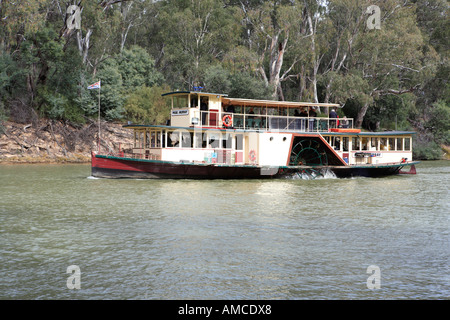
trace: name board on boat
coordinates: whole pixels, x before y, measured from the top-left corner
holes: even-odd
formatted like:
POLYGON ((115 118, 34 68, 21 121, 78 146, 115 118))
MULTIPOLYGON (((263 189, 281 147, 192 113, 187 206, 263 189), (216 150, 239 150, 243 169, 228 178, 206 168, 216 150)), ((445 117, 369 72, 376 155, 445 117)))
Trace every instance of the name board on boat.
POLYGON ((171 113, 173 116, 187 115, 189 114, 189 110, 188 109, 184 109, 182 110, 172 110, 171 113))
POLYGON ((377 153, 369 152, 357 152, 353 154, 355 158, 374 157, 382 157, 382 154, 378 152, 377 153))

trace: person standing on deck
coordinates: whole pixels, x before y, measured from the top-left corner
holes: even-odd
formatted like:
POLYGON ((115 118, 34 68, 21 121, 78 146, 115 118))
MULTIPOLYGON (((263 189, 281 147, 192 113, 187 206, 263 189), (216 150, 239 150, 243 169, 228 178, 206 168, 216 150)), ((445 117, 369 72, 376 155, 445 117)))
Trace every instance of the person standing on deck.
MULTIPOLYGON (((338 116, 335 110, 333 109, 331 110, 329 115, 330 119, 337 119, 338 117, 338 116)), ((336 120, 330 120, 330 128, 336 128, 336 120)))

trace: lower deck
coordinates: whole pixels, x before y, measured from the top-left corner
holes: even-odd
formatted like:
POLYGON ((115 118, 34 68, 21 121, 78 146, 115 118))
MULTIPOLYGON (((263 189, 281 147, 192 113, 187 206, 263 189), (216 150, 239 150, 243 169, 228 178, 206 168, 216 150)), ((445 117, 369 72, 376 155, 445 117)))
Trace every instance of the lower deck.
POLYGON ((128 158, 198 164, 214 164, 268 166, 285 166, 306 165, 311 166, 334 165, 338 166, 355 165, 378 165, 404 162, 412 159, 412 132, 349 132, 303 133, 284 131, 258 131, 254 130, 181 128, 177 128, 165 126, 146 126, 130 125, 129 128, 134 130, 134 142, 132 146, 126 146, 120 150, 120 155, 128 158))

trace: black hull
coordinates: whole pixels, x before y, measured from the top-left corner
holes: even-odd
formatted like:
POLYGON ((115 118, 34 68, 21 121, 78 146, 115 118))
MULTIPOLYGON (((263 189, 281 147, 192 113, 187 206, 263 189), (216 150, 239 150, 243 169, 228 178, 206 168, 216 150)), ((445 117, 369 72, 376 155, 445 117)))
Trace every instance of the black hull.
POLYGON ((261 174, 261 169, 257 168, 244 168, 236 170, 228 168, 228 170, 202 170, 196 173, 188 172, 192 170, 178 170, 182 168, 178 168, 172 172, 158 172, 136 171, 108 168, 100 168, 92 167, 92 176, 103 178, 115 178, 152 179, 194 179, 198 180, 201 179, 205 180, 222 179, 268 179, 276 177, 276 175, 270 174, 261 174), (179 172, 184 171, 186 172, 179 172))
POLYGON ((359 167, 351 168, 335 168, 331 171, 339 178, 365 177, 371 177, 371 178, 388 176, 393 175, 399 174, 399 172, 402 166, 395 166, 391 167, 381 167, 363 168, 359 167))
POLYGON ((311 167, 304 166, 292 167, 261 167, 246 165, 224 165, 181 163, 145 160, 140 160, 125 158, 92 155, 92 176, 102 178, 123 178, 146 179, 262 179, 287 178, 301 174, 311 178, 325 176, 326 172, 331 172, 338 178, 365 177, 380 177, 398 174, 403 167, 411 165, 417 162, 413 162, 402 164, 380 165, 348 166, 333 166, 311 167))

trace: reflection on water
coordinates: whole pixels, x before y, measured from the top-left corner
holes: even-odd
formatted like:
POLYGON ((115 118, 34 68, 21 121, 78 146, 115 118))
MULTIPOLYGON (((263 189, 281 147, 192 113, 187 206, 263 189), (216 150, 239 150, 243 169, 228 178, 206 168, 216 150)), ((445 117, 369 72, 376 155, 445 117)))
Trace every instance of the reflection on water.
POLYGON ((450 167, 446 161, 420 163, 417 167, 419 174, 381 178, 356 178, 352 179, 208 181, 182 180, 112 180, 91 178, 89 165, 30 165, 0 166, 0 229, 1 275, 0 298, 25 299, 405 299, 445 299, 450 296, 449 261, 449 185, 450 167), (69 276, 65 271, 72 264, 81 268, 81 290, 69 290, 65 284, 69 276), (381 269, 381 288, 373 291, 367 288, 367 268, 372 264, 381 269))

